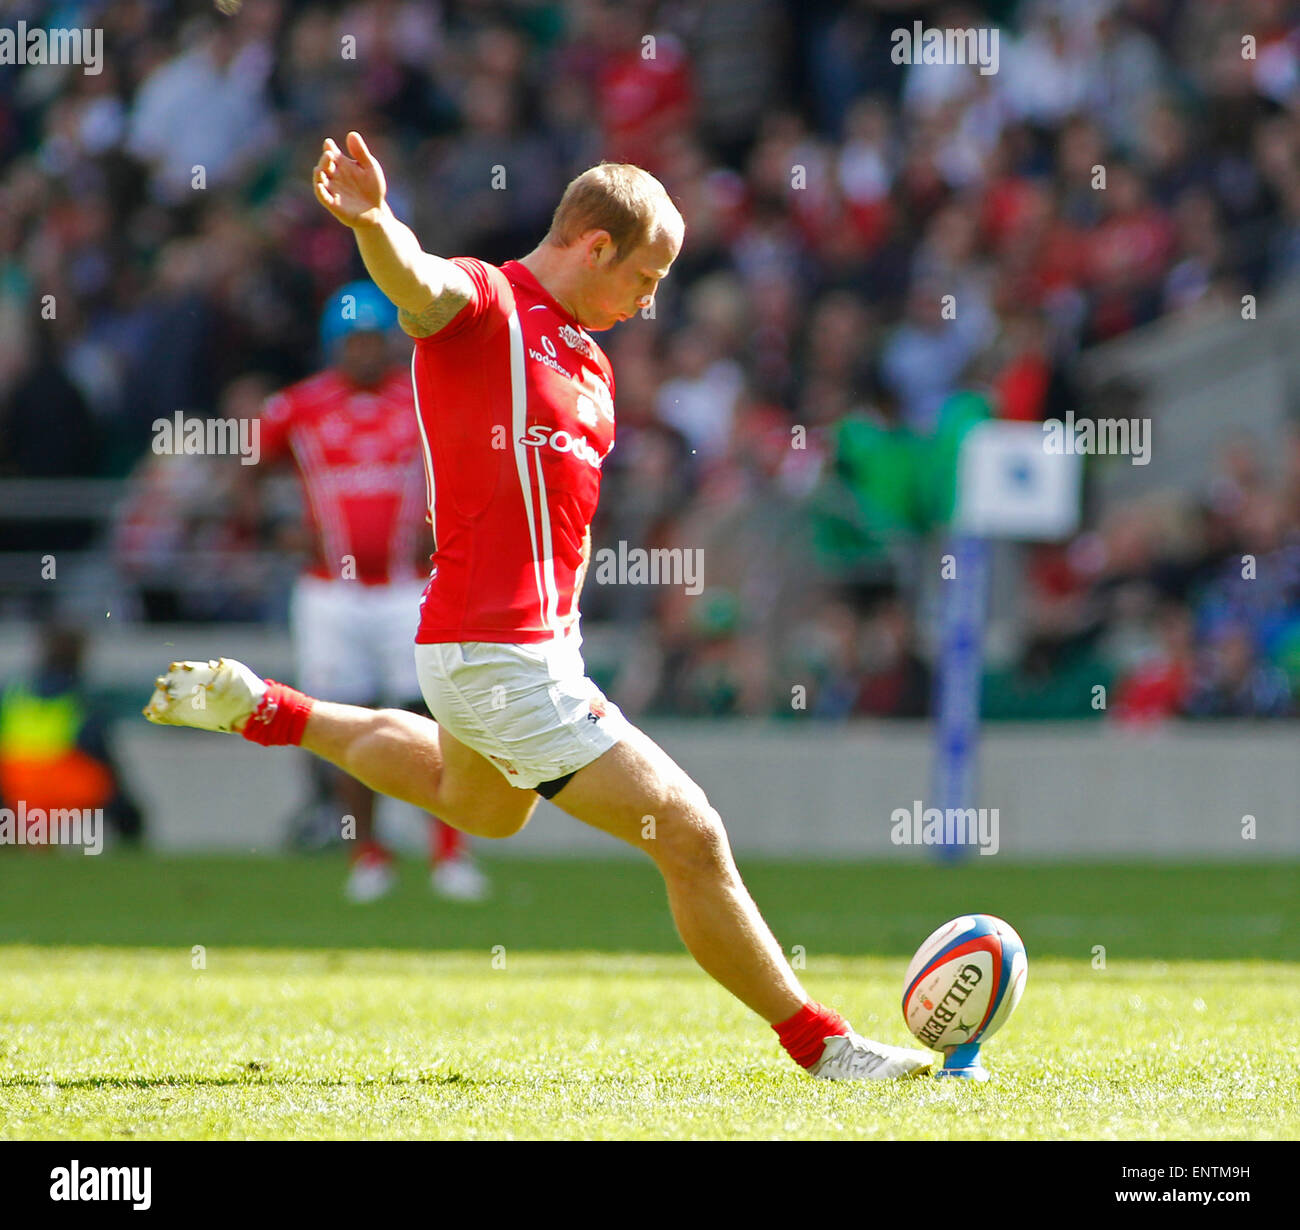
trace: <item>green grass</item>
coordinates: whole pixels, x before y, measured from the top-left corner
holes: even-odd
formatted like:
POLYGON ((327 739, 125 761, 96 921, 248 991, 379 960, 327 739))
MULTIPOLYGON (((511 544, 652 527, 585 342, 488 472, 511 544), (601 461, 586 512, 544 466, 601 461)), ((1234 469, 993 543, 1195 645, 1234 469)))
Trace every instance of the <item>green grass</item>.
POLYGON ((783 1057, 770 1031, 680 955, 655 873, 633 862, 492 862, 497 901, 474 908, 434 902, 413 863, 394 899, 358 910, 339 901, 339 865, 330 858, 284 860, 0 857, 0 1139, 353 1138, 940 1138, 1293 1139, 1300 1135, 1300 1101, 1287 1025, 1300 1014, 1300 868, 1293 865, 1170 868, 965 866, 956 868, 745 864, 746 878, 786 949, 803 948, 808 991, 843 1010, 862 1031, 905 1042, 898 1002, 905 959, 933 925, 964 907, 1004 914, 1019 928, 1031 956, 1027 994, 1010 1024, 985 1047, 994 1081, 841 1086, 810 1081, 783 1057), (1106 969, 1093 969, 1092 946, 1106 946, 1106 969), (206 969, 193 969, 192 946, 204 945, 206 969))

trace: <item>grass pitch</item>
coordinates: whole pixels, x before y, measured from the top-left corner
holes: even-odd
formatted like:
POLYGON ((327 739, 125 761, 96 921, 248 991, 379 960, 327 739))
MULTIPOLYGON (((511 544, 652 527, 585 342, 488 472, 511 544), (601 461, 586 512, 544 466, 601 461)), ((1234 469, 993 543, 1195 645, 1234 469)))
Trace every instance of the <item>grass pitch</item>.
POLYGON ((986 1086, 926 1080, 876 1086, 813 1082, 788 1063, 769 1030, 681 956, 655 872, 635 862, 491 862, 497 900, 478 907, 433 901, 419 866, 405 864, 400 892, 369 908, 341 903, 339 862, 326 858, 282 860, 0 857, 0 1139, 355 1138, 939 1138, 1290 1139, 1300 1136, 1300 1100, 1285 1024, 1300 1015, 1300 867, 952 867, 743 865, 747 881, 813 995, 841 1009, 862 1032, 905 1043, 898 1001, 906 958, 934 926, 962 908, 1003 914, 1019 929, 1031 957, 1028 987, 1016 1015, 984 1051, 995 1079, 986 1086))

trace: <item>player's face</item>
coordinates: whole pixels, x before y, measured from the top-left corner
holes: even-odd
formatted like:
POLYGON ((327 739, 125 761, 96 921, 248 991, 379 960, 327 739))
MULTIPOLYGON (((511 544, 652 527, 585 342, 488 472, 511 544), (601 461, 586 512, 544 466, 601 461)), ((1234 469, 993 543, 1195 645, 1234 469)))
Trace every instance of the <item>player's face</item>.
POLYGON ((605 330, 647 308, 652 304, 659 283, 667 274, 680 249, 681 241, 677 235, 662 233, 656 239, 642 245, 619 261, 611 248, 599 254, 591 282, 592 290, 582 323, 587 329, 595 331, 605 330))
POLYGON ((368 330, 360 330, 346 335, 340 351, 339 366, 344 373, 353 383, 364 387, 375 385, 383 378, 391 361, 388 339, 384 333, 368 330))

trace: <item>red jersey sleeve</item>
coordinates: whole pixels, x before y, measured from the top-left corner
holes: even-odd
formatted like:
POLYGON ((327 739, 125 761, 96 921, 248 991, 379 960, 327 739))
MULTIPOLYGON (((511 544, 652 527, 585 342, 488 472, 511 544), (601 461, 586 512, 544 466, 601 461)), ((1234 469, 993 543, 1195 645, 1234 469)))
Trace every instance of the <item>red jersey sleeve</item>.
POLYGON ((468 275, 474 287, 474 298, 442 329, 427 337, 414 339, 417 345, 434 344, 464 336, 473 331, 481 331, 485 337, 496 329, 505 325, 514 307, 514 294, 508 280, 499 268, 474 258, 456 257, 451 260, 468 275))
POLYGON ((261 456, 263 460, 272 463, 278 462, 289 454, 289 434, 292 427, 294 415, 294 402, 290 390, 285 390, 269 398, 265 403, 259 422, 261 456))

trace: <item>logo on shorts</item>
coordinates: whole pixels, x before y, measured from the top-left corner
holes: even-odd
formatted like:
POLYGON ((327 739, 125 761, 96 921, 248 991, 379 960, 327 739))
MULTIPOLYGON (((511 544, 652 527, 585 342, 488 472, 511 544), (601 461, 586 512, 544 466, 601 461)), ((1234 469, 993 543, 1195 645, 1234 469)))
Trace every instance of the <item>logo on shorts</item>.
POLYGON ((503 758, 489 754, 489 759, 504 769, 506 773, 512 776, 517 776, 518 772, 509 762, 503 758))
POLYGON ((589 701, 589 711, 586 716, 586 720, 595 723, 605 716, 607 712, 605 702, 603 698, 596 698, 589 701))

